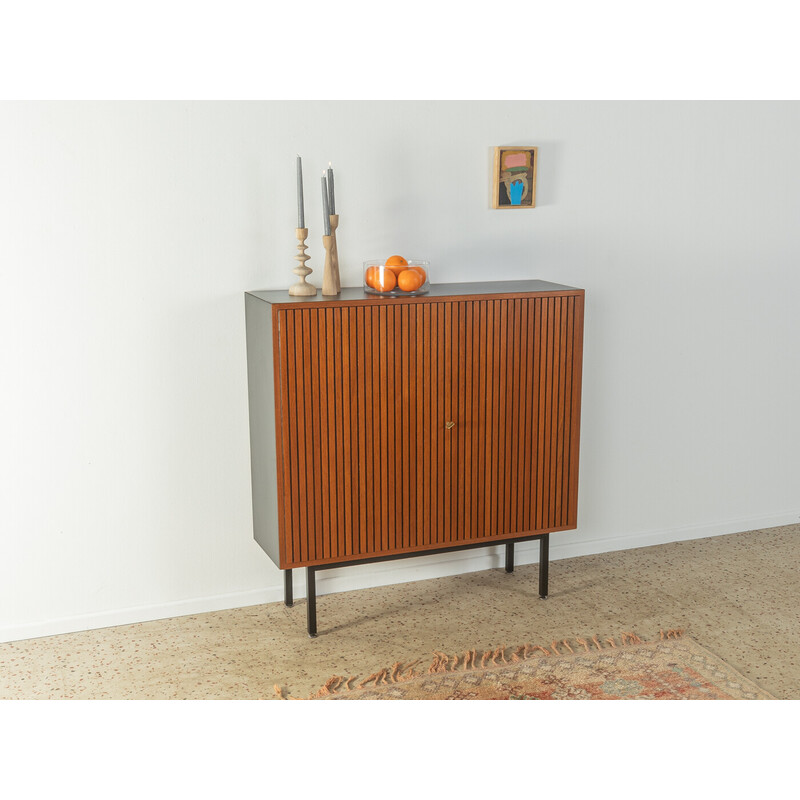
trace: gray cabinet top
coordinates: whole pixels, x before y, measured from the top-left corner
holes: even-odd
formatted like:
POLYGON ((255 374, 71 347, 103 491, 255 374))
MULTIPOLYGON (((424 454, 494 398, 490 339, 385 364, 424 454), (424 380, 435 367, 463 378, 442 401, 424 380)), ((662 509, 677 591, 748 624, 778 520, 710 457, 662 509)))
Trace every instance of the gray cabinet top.
POLYGON ((339 295, 323 296, 318 288, 317 295, 309 297, 294 297, 289 295, 287 290, 254 290, 246 293, 271 304, 289 305, 315 303, 350 303, 360 301, 390 303, 398 301, 407 302, 412 300, 423 301, 427 298, 452 298, 464 296, 487 295, 505 295, 539 293, 583 293, 582 289, 540 280, 518 280, 514 281, 480 282, 441 284, 431 284, 428 292, 422 295, 403 297, 388 297, 369 293, 362 287, 343 287, 339 295))

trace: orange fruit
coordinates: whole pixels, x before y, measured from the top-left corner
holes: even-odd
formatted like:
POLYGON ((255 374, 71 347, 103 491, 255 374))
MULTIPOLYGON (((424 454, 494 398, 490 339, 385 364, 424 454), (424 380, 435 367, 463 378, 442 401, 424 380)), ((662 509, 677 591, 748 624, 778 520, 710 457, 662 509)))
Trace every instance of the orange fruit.
POLYGON ((365 280, 368 286, 378 291, 385 292, 392 291, 397 284, 397 278, 393 272, 382 267, 376 266, 372 266, 367 269, 365 276, 365 280))
POLYGON ((385 263, 386 268, 390 270, 398 277, 400 273, 407 268, 407 261, 404 257, 397 255, 393 255, 388 258, 385 263))
POLYGON ((423 285, 424 280, 418 271, 411 269, 405 269, 397 278, 397 284, 400 289, 407 292, 415 291, 423 285))
POLYGON ((422 279, 422 283, 426 282, 427 276, 425 270, 421 266, 413 265, 408 267, 409 270, 413 270, 418 272, 422 279))
POLYGON ((365 275, 365 282, 370 288, 377 289, 377 281, 379 274, 379 268, 375 266, 371 266, 366 269, 365 275))
POLYGON ((397 285, 397 276, 392 272, 388 270, 382 270, 379 280, 380 284, 379 290, 385 292, 392 291, 397 285))

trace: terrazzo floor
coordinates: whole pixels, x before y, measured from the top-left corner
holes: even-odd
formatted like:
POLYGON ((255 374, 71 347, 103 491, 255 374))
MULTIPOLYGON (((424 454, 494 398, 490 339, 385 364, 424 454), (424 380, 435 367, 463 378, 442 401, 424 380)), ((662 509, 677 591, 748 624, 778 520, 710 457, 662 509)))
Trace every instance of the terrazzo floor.
POLYGON ((800 699, 800 524, 730 535, 554 561, 550 565, 550 598, 544 602, 537 597, 538 566, 519 565, 511 576, 500 568, 462 575, 320 596, 317 610, 320 636, 311 640, 306 633, 305 601, 299 598, 292 609, 278 603, 0 644, 0 699, 277 699, 273 687, 278 683, 294 697, 306 697, 334 674, 364 676, 382 667, 419 658, 427 665, 435 649, 452 654, 468 649, 543 643, 558 639, 634 631, 645 640, 658 635, 660 629, 679 628, 779 699, 800 699))

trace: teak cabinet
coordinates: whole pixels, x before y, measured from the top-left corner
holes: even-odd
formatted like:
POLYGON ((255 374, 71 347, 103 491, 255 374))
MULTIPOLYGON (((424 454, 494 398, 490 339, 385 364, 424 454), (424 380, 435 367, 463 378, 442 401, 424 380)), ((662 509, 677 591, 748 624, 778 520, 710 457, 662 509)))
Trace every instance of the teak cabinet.
POLYGON ((540 594, 546 597, 548 533, 576 528, 584 291, 541 281, 434 285, 426 296, 382 299, 358 289, 344 289, 336 297, 293 298, 283 291, 246 292, 246 312, 254 533, 256 541, 285 573, 286 603, 292 605, 291 569, 307 567, 308 633, 316 635, 314 571, 334 566, 492 544, 506 544, 506 570, 513 570, 513 542, 533 538, 540 539, 540 594))

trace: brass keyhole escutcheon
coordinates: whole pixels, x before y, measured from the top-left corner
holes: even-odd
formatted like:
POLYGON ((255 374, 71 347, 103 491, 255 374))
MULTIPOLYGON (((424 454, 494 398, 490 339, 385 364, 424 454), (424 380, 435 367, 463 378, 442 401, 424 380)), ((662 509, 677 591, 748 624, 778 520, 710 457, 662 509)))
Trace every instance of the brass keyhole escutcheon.
POLYGON ((455 422, 453 421, 446 421, 445 426, 447 430, 451 429, 455 426, 455 422))

